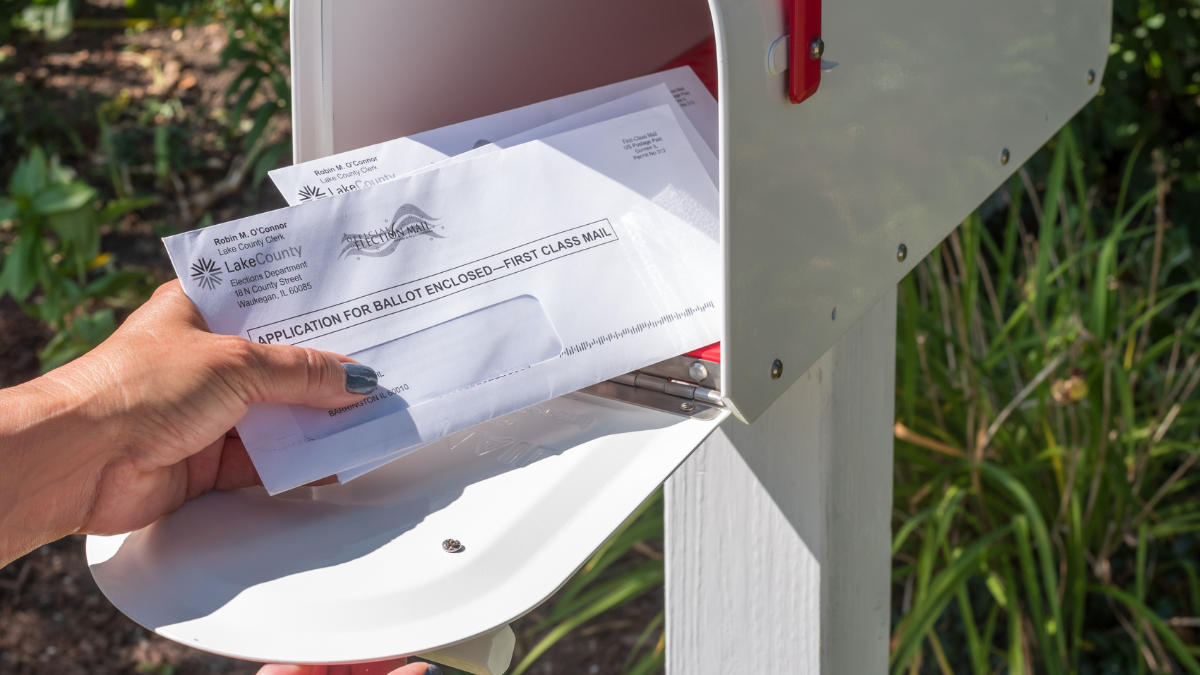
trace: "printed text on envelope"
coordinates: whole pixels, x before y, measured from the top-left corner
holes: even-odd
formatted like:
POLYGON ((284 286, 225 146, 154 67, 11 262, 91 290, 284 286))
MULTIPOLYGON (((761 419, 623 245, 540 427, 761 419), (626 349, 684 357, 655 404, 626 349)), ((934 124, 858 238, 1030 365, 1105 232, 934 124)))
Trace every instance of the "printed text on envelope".
POLYGON ((247 336, 254 341, 267 344, 300 344, 313 339, 342 331, 453 295, 584 251, 618 241, 619 237, 615 229, 606 218, 540 238, 440 272, 388 287, 338 303, 247 330, 247 336))

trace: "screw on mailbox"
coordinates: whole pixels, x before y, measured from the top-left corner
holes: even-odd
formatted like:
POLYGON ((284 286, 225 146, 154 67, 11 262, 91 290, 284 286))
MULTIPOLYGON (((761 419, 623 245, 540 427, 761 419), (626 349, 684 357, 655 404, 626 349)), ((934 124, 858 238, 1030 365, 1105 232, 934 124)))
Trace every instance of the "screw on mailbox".
POLYGON ((689 366, 688 373, 694 382, 701 382, 709 377, 707 366, 699 361, 695 361, 689 366))
POLYGON ((773 362, 770 373, 773 380, 777 380, 781 377, 783 370, 783 365, 781 360, 777 359, 773 362))
POLYGON ((823 54, 824 48, 824 42, 820 36, 815 36, 811 42, 809 54, 812 60, 820 60, 823 54))
POLYGON ((896 257, 898 262, 905 262, 907 255, 907 247, 904 243, 900 243, 897 249, 896 257))
POLYGON ((1009 150, 1006 148, 1001 151, 1000 157, 1000 163, 1003 165, 1007 165, 1008 161, 1009 163, 1010 155, 1009 150))
POLYGON ((1088 69, 1086 77, 1086 82, 1090 85, 1094 83, 1095 79, 1095 71, 1092 69, 1088 69))
POLYGON ((685 412, 691 412, 695 410, 695 404, 690 402, 682 402, 680 405, 680 409, 685 412))
POLYGON ((464 548, 463 544, 459 540, 450 538, 452 539, 447 539, 442 543, 442 547, 446 552, 453 553, 461 552, 464 548))

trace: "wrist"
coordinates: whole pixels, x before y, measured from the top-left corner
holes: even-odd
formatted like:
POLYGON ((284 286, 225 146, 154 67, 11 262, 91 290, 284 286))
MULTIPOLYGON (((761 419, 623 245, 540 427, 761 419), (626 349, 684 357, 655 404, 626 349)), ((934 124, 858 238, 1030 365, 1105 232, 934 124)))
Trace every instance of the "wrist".
POLYGON ((41 545, 77 531, 85 522, 98 483, 113 447, 110 431, 103 422, 93 397, 87 395, 88 387, 73 386, 68 375, 69 366, 19 386, 0 391, 0 495, 0 565, 41 545))

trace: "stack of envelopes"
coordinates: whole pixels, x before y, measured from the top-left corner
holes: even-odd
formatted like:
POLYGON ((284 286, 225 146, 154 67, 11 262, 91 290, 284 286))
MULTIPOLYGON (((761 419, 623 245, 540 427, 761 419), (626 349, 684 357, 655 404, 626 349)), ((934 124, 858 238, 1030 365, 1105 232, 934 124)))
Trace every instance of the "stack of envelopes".
POLYGON ((266 487, 272 494, 334 474, 344 482, 426 444, 463 429, 715 342, 722 323, 715 101, 689 68, 683 67, 277 170, 270 175, 292 206, 164 239, 182 284, 215 333, 239 335, 260 343, 301 345, 348 355, 379 372, 378 390, 353 407, 329 410, 276 404, 255 404, 236 427, 266 487))

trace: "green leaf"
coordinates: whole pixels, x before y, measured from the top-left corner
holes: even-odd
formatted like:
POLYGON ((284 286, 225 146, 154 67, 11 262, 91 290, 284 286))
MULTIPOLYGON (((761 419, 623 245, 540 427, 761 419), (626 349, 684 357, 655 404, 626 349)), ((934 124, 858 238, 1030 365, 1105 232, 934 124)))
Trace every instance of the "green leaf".
POLYGON ((32 204, 34 212, 40 215, 51 215, 79 209, 93 200, 97 194, 95 190, 83 182, 72 182, 70 183, 52 185, 39 192, 34 198, 32 204))
POLYGON ((660 566, 658 570, 622 577, 604 594, 596 599, 588 606, 564 621, 544 636, 526 655, 513 671, 511 675, 521 675, 547 650, 568 633, 592 618, 606 611, 625 604, 662 583, 664 574, 660 566))
POLYGON ((45 156, 40 147, 35 146, 27 156, 21 158, 9 181, 9 190, 12 196, 32 201, 35 197, 46 185, 46 175, 47 169, 45 156))
POLYGON ((251 153, 276 112, 280 110, 277 106, 270 102, 268 102, 259 107, 254 114, 252 127, 247 133, 244 142, 245 146, 251 153))
POLYGON ((1026 603, 1030 610, 1034 632, 1040 646, 1047 671, 1054 675, 1063 674, 1063 664, 1060 653, 1056 651, 1054 637, 1062 633, 1061 622, 1051 619, 1054 623, 1054 636, 1051 633, 1043 607, 1043 595, 1054 596, 1057 589, 1048 586, 1044 590, 1038 581, 1030 540, 1029 521, 1025 515, 1015 515, 1013 520, 1019 560, 1026 591, 1026 603))
POLYGON ((125 214, 156 204, 161 201, 157 195, 139 198, 124 198, 109 201, 97 214, 96 219, 99 224, 108 224, 125 214))
POLYGON ((89 206, 68 212, 54 214, 47 219, 48 226, 64 241, 75 262, 77 272, 83 272, 88 263, 99 254, 100 242, 99 228, 95 218, 96 213, 89 206))
POLYGON ((19 215, 19 207, 15 201, 7 198, 0 197, 0 222, 16 219, 19 215))
POLYGON ((1109 596, 1125 604, 1134 615, 1149 622, 1168 648, 1189 673, 1193 675, 1200 675, 1200 666, 1192 655, 1188 648, 1173 630, 1143 603, 1131 595, 1114 587, 1093 585, 1088 590, 1109 596))
POLYGON ((89 283, 82 293, 85 297, 101 299, 114 296, 122 290, 147 280, 149 275, 142 271, 116 269, 105 273, 89 283))
POLYGON ((11 252, 4 260, 4 266, 0 274, 0 288, 12 295, 18 302, 22 302, 32 293, 39 279, 43 258, 41 250, 44 244, 35 227, 28 225, 21 228, 21 232, 11 252))
POLYGON ((982 536, 965 548, 961 554, 934 577, 925 600, 914 605, 897 630, 899 638, 891 655, 892 674, 901 675, 908 667, 920 648, 925 636, 970 575, 980 568, 981 564, 992 557, 1004 554, 1007 550, 994 544, 1012 530, 1010 525, 982 536))
POLYGON ((160 125, 154 128, 154 142, 155 174, 161 180, 166 180, 169 176, 171 167, 169 142, 170 128, 164 125, 160 125))
POLYGON ((979 466, 981 472, 1004 488, 1019 506, 1027 519, 1032 531, 1038 550, 1042 580, 1050 610, 1050 617, 1057 629, 1055 635, 1054 653, 1046 656, 1047 663, 1056 663, 1058 667, 1055 672, 1061 671, 1062 661, 1066 654, 1065 629, 1062 619, 1061 608, 1057 593, 1058 584, 1055 570, 1054 551, 1051 545, 1047 528, 1041 512, 1029 491, 1008 472, 995 465, 982 462, 979 466))
POLYGON ((115 332, 116 324, 112 309, 106 309, 87 315, 76 316, 70 329, 59 332, 39 353, 42 372, 48 372, 84 354, 97 346, 115 332))
MULTIPOLYGON (((665 610, 661 610, 650 622, 639 636, 631 649, 623 667, 623 672, 629 673, 631 664, 639 651, 649 638, 651 634, 661 626, 665 619, 665 610)), ((654 656, 653 653, 639 661, 632 672, 638 672, 638 669, 645 660, 654 656)))
POLYGON ((291 149, 290 142, 285 141, 281 141, 266 148, 256 162, 252 179, 252 185, 256 186, 260 184, 270 171, 275 168, 281 156, 291 149))

